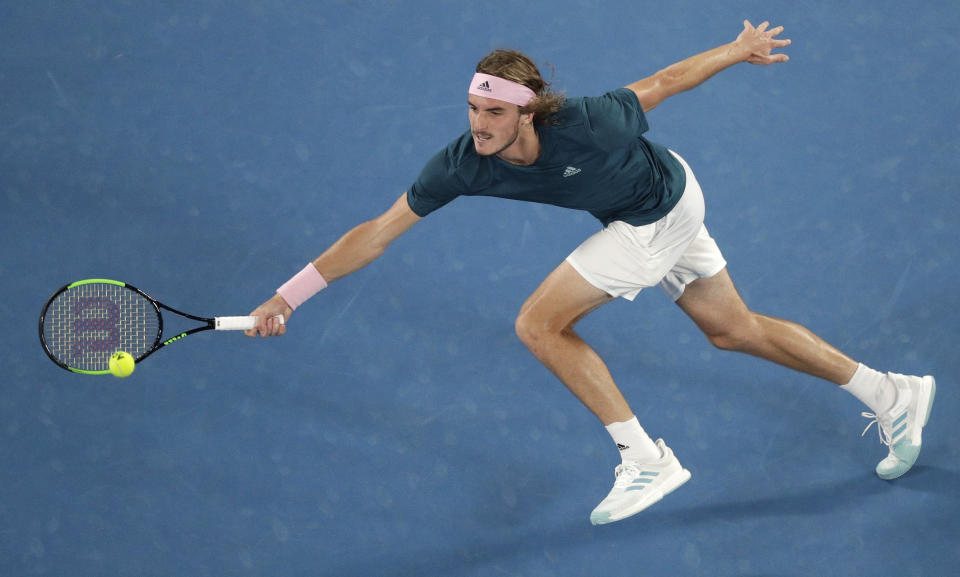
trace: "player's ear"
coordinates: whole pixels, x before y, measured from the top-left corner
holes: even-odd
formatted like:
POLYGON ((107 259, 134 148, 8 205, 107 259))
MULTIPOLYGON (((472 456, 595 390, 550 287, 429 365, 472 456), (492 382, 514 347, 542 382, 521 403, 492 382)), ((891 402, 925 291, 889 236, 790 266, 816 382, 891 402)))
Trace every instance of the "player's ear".
POLYGON ((521 112, 520 115, 520 121, 521 125, 533 125, 534 113, 532 112, 525 113, 521 112))

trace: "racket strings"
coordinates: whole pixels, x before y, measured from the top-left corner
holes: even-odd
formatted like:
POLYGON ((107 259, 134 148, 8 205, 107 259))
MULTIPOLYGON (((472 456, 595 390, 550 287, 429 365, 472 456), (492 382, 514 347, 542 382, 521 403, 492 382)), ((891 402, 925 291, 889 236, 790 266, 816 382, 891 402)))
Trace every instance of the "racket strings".
POLYGON ((44 340, 51 354, 64 364, 83 371, 108 371, 110 354, 121 349, 138 358, 152 349, 158 337, 160 325, 159 315, 151 302, 136 292, 119 285, 103 283, 89 283, 70 288, 57 296, 50 305, 44 318, 44 340))

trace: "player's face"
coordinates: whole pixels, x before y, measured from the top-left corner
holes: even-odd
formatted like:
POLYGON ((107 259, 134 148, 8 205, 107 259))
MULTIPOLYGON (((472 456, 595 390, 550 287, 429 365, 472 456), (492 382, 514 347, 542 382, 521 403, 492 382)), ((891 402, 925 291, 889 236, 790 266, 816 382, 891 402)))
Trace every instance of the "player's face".
POLYGON ((517 140, 519 133, 521 116, 517 105, 471 94, 468 99, 469 105, 469 117, 475 148, 478 154, 485 156, 497 154, 510 147, 517 140))

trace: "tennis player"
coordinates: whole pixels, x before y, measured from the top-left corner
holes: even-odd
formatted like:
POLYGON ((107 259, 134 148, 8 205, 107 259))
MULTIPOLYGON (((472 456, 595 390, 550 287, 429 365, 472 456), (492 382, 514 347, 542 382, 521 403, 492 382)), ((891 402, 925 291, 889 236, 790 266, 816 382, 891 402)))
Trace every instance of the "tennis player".
POLYGON ((281 313, 288 319, 295 309, 329 283, 357 270, 378 258, 393 241, 424 217, 461 195, 483 195, 545 203, 591 212, 604 227, 581 244, 543 282, 525 302, 516 321, 516 333, 534 355, 558 377, 607 428, 621 455, 612 490, 590 515, 593 524, 611 523, 642 511, 687 481, 690 475, 662 439, 653 440, 641 426, 599 355, 573 331, 578 320, 616 297, 632 300, 644 288, 660 286, 719 349, 743 352, 833 382, 861 400, 889 452, 875 469, 882 479, 895 479, 910 470, 921 448, 921 433, 934 402, 934 378, 882 373, 860 364, 798 324, 752 312, 740 298, 726 269, 726 262, 704 225, 704 202, 701 189, 688 164, 676 153, 643 137, 648 128, 646 113, 671 96, 693 88, 732 65, 745 62, 761 65, 788 62, 786 54, 772 52, 791 43, 778 37, 784 28, 746 22, 736 40, 682 61, 632 84, 596 97, 566 99, 550 89, 531 60, 519 52, 496 50, 479 63, 468 90, 470 129, 429 160, 416 181, 387 212, 350 230, 250 314, 264 319, 248 336, 281 336, 287 328, 271 319, 281 313))

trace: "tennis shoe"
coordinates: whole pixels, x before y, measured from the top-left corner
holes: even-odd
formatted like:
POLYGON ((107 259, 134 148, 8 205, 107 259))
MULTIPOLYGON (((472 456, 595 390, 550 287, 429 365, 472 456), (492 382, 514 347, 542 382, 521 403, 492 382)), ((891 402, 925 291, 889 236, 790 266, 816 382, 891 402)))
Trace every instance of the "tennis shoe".
POLYGON ((931 376, 919 377, 888 373, 888 377, 898 390, 896 400, 891 408, 877 414, 867 412, 861 413, 865 417, 871 419, 861 436, 865 435, 874 423, 878 423, 878 432, 881 442, 889 447, 889 454, 876 466, 876 472, 879 477, 886 480, 896 479, 906 473, 915 464, 921 449, 922 440, 921 436, 922 428, 927 424, 934 400, 936 389, 935 379, 931 376))
POLYGON ((592 512, 590 518, 592 524, 599 525, 614 522, 636 514, 656 503, 690 479, 691 473, 682 467, 672 451, 661 438, 655 444, 660 448, 662 456, 659 461, 652 463, 643 463, 627 460, 615 468, 615 484, 607 496, 592 512))

